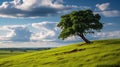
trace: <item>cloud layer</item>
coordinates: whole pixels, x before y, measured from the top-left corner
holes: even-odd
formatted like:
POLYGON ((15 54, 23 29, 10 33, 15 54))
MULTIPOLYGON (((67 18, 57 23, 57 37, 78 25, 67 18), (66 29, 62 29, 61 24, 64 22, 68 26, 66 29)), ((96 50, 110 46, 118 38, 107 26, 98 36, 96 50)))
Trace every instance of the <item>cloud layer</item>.
MULTIPOLYGON (((18 41, 22 42, 25 41, 29 42, 30 41, 60 41, 62 40, 58 39, 58 35, 60 34, 61 30, 57 27, 56 26, 57 23, 55 22, 38 22, 40 23, 35 23, 23 25, 10 25, 0 26, 0 31, 1 29, 0 34, 1 32, 0 37, 0 41, 14 41, 14 42, 18 41), (4 34, 3 32, 4 30, 4 34)), ((89 39, 89 38, 96 39, 96 38, 98 39, 113 38, 118 38, 120 37, 119 33, 120 35, 120 31, 118 30, 117 30, 110 32, 111 31, 102 32, 98 32, 92 36, 88 37, 90 36, 86 37, 89 39)), ((74 37, 70 37, 65 40, 66 41, 74 41, 78 40, 79 37, 73 36, 74 37)), ((106 25, 107 27, 113 25, 112 23, 107 23, 106 25)))
POLYGON ((109 32, 100 32, 95 34, 94 37, 96 37, 100 39, 101 39, 114 38, 120 38, 120 31, 113 31, 109 32))
POLYGON ((75 9, 88 8, 84 6, 82 7, 80 7, 72 5, 63 5, 63 0, 12 0, 14 1, 7 2, 7 1, 2 3, 2 5, 0 5, 0 17, 7 17, 11 18, 18 17, 33 17, 31 18, 37 17, 41 17, 50 16, 62 14, 71 10, 75 9))
POLYGON ((56 27, 56 24, 58 23, 52 22, 42 22, 38 23, 34 23, 26 25, 10 25, 0 26, 0 28, 1 32, 0 32, 1 33, 2 33, 2 31, 6 32, 4 33, 3 34, 5 35, 0 34, 2 35, 0 35, 0 40, 5 41, 23 41, 21 42, 26 41, 54 41, 58 40, 58 36, 60 32, 60 29, 56 27))

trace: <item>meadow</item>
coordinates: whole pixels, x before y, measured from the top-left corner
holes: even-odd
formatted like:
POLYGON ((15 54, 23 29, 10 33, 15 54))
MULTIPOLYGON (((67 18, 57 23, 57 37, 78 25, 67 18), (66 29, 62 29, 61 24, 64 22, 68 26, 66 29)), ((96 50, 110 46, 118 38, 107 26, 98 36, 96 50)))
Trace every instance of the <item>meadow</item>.
POLYGON ((51 48, 0 48, 0 59, 5 58, 11 56, 13 56, 21 54, 33 52, 38 51, 50 49, 51 48))
POLYGON ((27 52, 20 51, 16 51, 12 52, 9 50, 0 50, 0 59, 3 58, 4 58, 17 55, 22 54, 27 52))
MULTIPOLYGON (((10 56, 6 56, 6 57, 0 59, 0 67, 120 67, 120 39, 110 39, 108 40, 99 40, 95 41, 91 44, 79 43, 69 45, 55 48, 49 50, 37 51, 29 52, 31 53, 18 52, 18 54, 14 54, 10 56)), ((8 55, 10 55, 9 53, 8 55)))

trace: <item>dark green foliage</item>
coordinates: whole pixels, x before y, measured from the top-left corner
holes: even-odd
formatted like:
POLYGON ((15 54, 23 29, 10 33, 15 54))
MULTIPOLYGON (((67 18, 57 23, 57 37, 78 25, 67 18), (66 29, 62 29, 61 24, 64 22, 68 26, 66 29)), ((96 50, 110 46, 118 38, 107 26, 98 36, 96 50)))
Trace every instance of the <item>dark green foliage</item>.
POLYGON ((86 43, 90 43, 90 41, 89 41, 83 36, 87 33, 94 33, 94 31, 100 31, 102 29, 103 25, 100 21, 101 17, 99 14, 95 14, 90 10, 82 10, 80 11, 74 11, 69 14, 68 14, 61 16, 61 20, 57 26, 61 28, 62 30, 62 31, 59 36, 59 38, 63 39, 63 40, 68 37, 71 36, 80 36, 86 43))

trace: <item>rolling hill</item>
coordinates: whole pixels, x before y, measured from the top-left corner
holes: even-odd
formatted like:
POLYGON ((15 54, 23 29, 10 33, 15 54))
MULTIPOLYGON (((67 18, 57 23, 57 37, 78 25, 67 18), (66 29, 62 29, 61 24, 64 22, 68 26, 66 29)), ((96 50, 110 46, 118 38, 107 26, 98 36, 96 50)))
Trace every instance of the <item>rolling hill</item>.
POLYGON ((48 50, 40 51, 36 51, 31 53, 27 53, 13 56, 1 59, 0 60, 0 67, 120 67, 120 39, 110 39, 108 40, 101 40, 95 41, 91 44, 79 43, 73 44, 66 46, 55 48, 48 50))

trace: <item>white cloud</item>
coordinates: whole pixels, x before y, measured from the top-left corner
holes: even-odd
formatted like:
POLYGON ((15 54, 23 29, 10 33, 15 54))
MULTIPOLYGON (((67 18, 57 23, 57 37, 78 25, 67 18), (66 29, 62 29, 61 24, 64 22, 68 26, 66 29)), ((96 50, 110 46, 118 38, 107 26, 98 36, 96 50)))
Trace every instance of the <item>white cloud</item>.
POLYGON ((106 17, 115 17, 120 16, 120 11, 118 10, 111 10, 109 9, 108 11, 108 9, 110 5, 110 3, 104 3, 102 4, 96 4, 96 7, 101 11, 97 12, 94 13, 98 13, 106 17))
POLYGON ((100 32, 95 34, 94 37, 101 39, 112 38, 120 38, 120 31, 112 31, 108 32, 100 32))
MULTIPOLYGON (((45 21, 45 22, 34 23, 25 25, 7 25, 0 27, 0 30, 7 31, 4 35, 0 34, 0 40, 5 41, 3 40, 8 41, 60 41, 62 40, 58 39, 58 37, 61 31, 61 29, 56 26, 58 24, 55 22, 49 22, 45 21)), ((71 41, 77 39, 74 37, 69 37, 64 41, 71 41)))
MULTIPOLYGON (((58 35, 59 35, 61 31, 62 30, 57 27, 56 26, 57 23, 55 22, 45 22, 47 21, 43 22, 35 23, 23 25, 10 25, 0 26, 0 31, 1 29, 0 34, 0 41, 15 41, 13 42, 20 41, 28 41, 26 42, 33 41, 55 41, 59 42, 62 40, 58 39, 58 35)), ((102 38, 100 39, 111 38, 120 38, 120 31, 113 31, 111 32, 100 32, 93 35, 93 37, 91 37, 92 39, 97 38, 97 39, 102 38)), ((72 36, 74 37, 69 37, 64 41, 73 41, 77 40, 77 41, 82 38, 77 39, 79 38, 76 36, 72 36)), ((107 24, 104 24, 108 26, 113 25, 113 23, 105 23, 107 24)))
MULTIPOLYGON (((3 2, 1 6, 0 4, 0 17, 7 17, 11 18, 20 17, 38 17, 51 16, 55 15, 62 14, 67 11, 70 11, 74 9, 86 9, 86 6, 81 6, 81 7, 73 5, 63 5, 63 0, 12 0, 14 1, 7 2, 3 2)), ((89 8, 88 6, 87 8, 89 8)))
POLYGON ((108 8, 110 4, 111 3, 105 3, 101 4, 96 4, 96 7, 102 11, 107 10, 105 9, 109 9, 108 8))
POLYGON ((11 33, 11 40, 14 41, 30 41, 30 39, 32 32, 31 32, 26 28, 28 27, 15 27, 11 29, 14 31, 12 32, 11 33))
MULTIPOLYGON (((60 41, 62 40, 58 39, 58 37, 61 31, 61 29, 56 26, 58 24, 55 22, 42 22, 38 23, 34 23, 33 22, 32 27, 37 29, 39 31, 35 32, 34 33, 31 37, 31 40, 35 41, 34 40, 48 41, 60 41)), ((79 39, 75 37, 77 36, 72 36, 74 37, 69 37, 64 40, 67 41, 71 41, 79 39)))
POLYGON ((60 28, 59 30, 56 26, 57 23, 51 22, 43 22, 39 23, 34 23, 33 22, 32 27, 37 29, 39 31, 35 32, 36 33, 32 35, 31 40, 52 40, 50 41, 55 40, 57 40, 58 34, 59 36, 60 28))
POLYGON ((4 29, 2 30, 7 31, 6 35, 2 36, 0 36, 0 40, 5 41, 30 41, 30 39, 32 32, 31 32, 28 30, 26 25, 8 25, 0 27, 0 29, 4 29))
POLYGON ((51 47, 56 47, 66 45, 71 43, 66 43, 68 44, 61 42, 62 43, 58 42, 59 43, 55 42, 48 42, 44 41, 46 42, 0 42, 0 48, 35 48, 48 47, 46 48, 51 47))
POLYGON ((104 25, 105 27, 110 26, 116 25, 117 24, 113 23, 107 22, 109 23, 104 23, 104 25))
POLYGON ((104 16, 109 17, 115 17, 120 16, 120 11, 116 10, 112 10, 110 11, 105 11, 101 12, 104 16))

